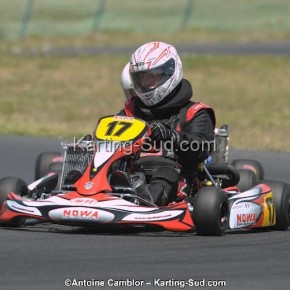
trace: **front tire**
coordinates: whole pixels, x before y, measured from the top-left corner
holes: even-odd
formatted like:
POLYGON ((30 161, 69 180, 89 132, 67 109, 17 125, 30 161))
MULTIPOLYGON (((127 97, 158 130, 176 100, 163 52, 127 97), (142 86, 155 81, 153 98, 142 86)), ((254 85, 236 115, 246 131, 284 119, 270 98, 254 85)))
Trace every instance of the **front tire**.
MULTIPOLYGON (((5 177, 1 179, 0 180, 0 209, 6 200, 9 193, 12 192, 20 196, 27 196, 29 192, 27 185, 22 179, 15 177, 5 177)), ((5 225, 10 226, 19 226, 23 224, 24 220, 23 218, 17 219, 19 218, 14 218, 16 219, 8 223, 5 223, 5 225)))
POLYGON ((5 177, 1 179, 0 180, 0 206, 2 206, 2 205, 7 198, 7 197, 10 192, 14 192, 16 194, 20 196, 27 196, 28 194, 28 188, 26 182, 19 178, 15 177, 5 177))
POLYGON ((229 205, 228 198, 226 194, 222 189, 215 187, 202 187, 197 193, 194 200, 193 207, 194 205, 193 215, 193 219, 196 229, 197 234, 207 236, 219 236, 223 235, 228 225, 229 205))

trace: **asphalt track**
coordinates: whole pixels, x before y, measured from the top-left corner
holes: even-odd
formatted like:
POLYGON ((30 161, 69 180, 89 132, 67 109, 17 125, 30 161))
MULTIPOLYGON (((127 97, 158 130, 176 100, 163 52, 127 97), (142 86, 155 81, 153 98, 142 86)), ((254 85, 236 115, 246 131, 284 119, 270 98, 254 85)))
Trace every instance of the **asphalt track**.
MULTIPOLYGON (((0 252, 0 289, 10 290, 75 289, 186 289, 209 288, 203 287, 188 286, 182 288, 182 284, 174 286, 161 287, 162 280, 169 279, 171 283, 184 280, 192 283, 193 279, 201 281, 218 280, 226 280, 226 286, 218 289, 289 289, 290 281, 290 230, 284 232, 264 231, 232 231, 221 237, 202 237, 195 234, 184 234, 165 232, 136 231, 109 231, 87 230, 81 228, 52 225, 46 225, 31 225, 20 228, 0 228, 1 247, 0 252), (128 287, 108 286, 114 280, 143 280, 145 284, 141 287, 128 287), (87 286, 103 282, 106 286, 66 287, 64 283, 65 279, 71 279, 86 280, 87 286)), ((29 182, 33 180, 34 161, 38 153, 43 151, 60 150, 60 140, 41 138, 9 136, 0 136, 0 177, 9 176, 18 176, 29 182)), ((290 182, 289 166, 290 162, 290 153, 249 152, 230 151, 230 159, 241 158, 252 158, 257 159, 261 162, 265 169, 266 178, 290 182)))

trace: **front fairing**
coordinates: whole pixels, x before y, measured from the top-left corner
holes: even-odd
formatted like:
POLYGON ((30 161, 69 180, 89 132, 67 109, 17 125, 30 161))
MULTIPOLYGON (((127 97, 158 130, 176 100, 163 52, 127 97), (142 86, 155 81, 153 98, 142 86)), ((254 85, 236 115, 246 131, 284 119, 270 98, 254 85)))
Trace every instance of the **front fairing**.
POLYGON ((248 228, 254 228, 267 227, 272 226, 276 224, 276 218, 275 209, 273 201, 273 194, 271 190, 267 185, 263 184, 259 184, 253 188, 244 192, 236 194, 229 199, 230 205, 230 209, 229 226, 231 229, 248 228))

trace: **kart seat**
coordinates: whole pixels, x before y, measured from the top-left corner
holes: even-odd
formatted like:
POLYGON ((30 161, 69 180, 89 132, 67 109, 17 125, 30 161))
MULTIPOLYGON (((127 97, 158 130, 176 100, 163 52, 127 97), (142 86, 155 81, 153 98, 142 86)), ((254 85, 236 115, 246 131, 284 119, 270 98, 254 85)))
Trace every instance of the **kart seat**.
POLYGON ((131 188, 132 186, 129 174, 125 172, 118 170, 116 170, 112 172, 109 178, 109 182, 112 187, 118 187, 131 188))
POLYGON ((152 177, 154 171, 158 168, 163 166, 176 168, 177 166, 177 162, 172 160, 171 159, 159 156, 146 156, 137 160, 136 164, 137 166, 137 170, 145 173, 146 176, 150 178, 152 177))

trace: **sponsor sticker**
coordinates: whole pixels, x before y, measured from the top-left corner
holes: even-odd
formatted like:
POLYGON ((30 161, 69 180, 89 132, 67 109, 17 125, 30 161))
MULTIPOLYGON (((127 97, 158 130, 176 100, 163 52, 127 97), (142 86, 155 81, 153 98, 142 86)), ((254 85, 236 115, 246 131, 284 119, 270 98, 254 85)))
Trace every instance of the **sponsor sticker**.
POLYGON ((93 182, 86 182, 85 185, 85 189, 89 190, 90 189, 93 187, 93 182))
POLYGON ((256 213, 249 213, 245 214, 238 214, 237 217, 237 226, 248 226, 254 224, 256 220, 256 213))
POLYGON ((55 209, 50 211, 49 213, 49 217, 54 220, 59 221, 65 221, 63 220, 72 221, 89 221, 101 223, 105 222, 109 222, 113 220, 115 216, 111 213, 103 210, 91 208, 83 207, 64 207, 66 208, 55 209))

